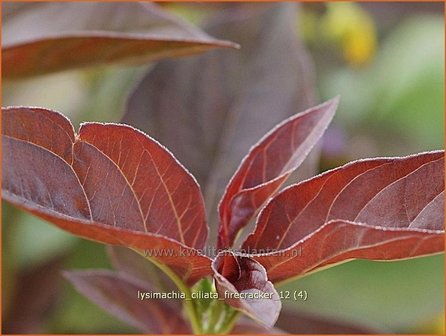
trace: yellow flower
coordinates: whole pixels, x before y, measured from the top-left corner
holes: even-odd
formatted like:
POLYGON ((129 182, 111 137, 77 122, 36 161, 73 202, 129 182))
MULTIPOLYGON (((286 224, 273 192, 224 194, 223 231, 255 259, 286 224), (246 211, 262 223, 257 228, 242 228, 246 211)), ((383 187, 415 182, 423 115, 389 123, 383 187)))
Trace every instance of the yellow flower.
POLYGON ((359 66, 365 64, 374 56, 377 42, 375 26, 373 20, 369 14, 361 8, 359 4, 348 2, 343 2, 339 3, 327 3, 327 13, 321 19, 321 28, 325 37, 330 41, 334 42, 340 46, 344 57, 347 62, 355 66, 359 66))

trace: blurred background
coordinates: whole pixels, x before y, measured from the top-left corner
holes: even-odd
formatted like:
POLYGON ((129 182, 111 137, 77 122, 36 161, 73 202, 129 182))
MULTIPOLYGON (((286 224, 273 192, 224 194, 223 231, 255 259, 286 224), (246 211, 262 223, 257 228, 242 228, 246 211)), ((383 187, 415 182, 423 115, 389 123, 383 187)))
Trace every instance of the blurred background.
MULTIPOLYGON (((321 101, 341 94, 341 103, 334 121, 323 138, 319 171, 323 171, 355 159, 378 156, 397 156, 444 147, 444 24, 442 3, 342 3, 303 3, 296 14, 295 28, 314 64, 317 101, 321 101)), ((76 238, 36 218, 2 203, 3 232, 2 236, 4 333, 131 333, 136 331, 107 314, 76 292, 60 275, 61 269, 110 268, 103 245, 76 238)), ((444 333, 444 265, 443 254, 419 259, 394 262, 353 261, 289 283, 282 289, 307 290, 308 301, 285 301, 284 305, 297 310, 366 325, 388 333, 444 333)), ((146 66, 108 66, 69 71, 22 80, 4 80, 2 87, 3 105, 22 105, 41 106, 61 111, 71 119, 76 127, 83 121, 120 121, 128 94, 147 70, 146 66)), ((196 25, 200 25, 210 16, 227 4, 166 3, 162 7, 196 25)))

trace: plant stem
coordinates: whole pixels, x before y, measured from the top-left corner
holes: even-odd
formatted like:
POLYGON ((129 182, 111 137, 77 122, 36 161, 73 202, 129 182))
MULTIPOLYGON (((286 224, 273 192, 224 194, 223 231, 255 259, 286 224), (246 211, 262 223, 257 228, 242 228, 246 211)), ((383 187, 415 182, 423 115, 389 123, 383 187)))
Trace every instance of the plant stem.
POLYGON ((240 316, 239 311, 234 310, 233 309, 232 314, 228 320, 226 321, 225 322, 223 326, 219 331, 218 333, 221 334, 229 334, 232 330, 239 317, 240 316))
POLYGON ((196 308, 193 301, 190 289, 170 268, 160 263, 153 259, 147 258, 143 252, 135 249, 136 252, 143 256, 154 264, 167 275, 175 284, 180 291, 184 293, 186 297, 183 301, 183 305, 188 316, 190 320, 193 333, 199 335, 203 334, 202 327, 197 312, 196 308))
POLYGON ((224 304, 217 300, 213 302, 213 303, 209 320, 207 328, 206 333, 213 334, 217 333, 216 328, 222 316, 222 312, 224 311, 224 304))

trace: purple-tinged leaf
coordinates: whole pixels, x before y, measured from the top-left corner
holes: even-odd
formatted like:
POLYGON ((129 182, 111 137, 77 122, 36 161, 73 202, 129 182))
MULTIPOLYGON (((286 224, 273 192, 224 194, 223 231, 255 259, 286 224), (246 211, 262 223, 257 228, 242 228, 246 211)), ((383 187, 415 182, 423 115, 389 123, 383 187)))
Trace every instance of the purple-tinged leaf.
POLYGON ((386 332, 383 330, 379 330, 366 326, 360 325, 350 322, 336 319, 332 319, 317 315, 301 311, 296 311, 288 309, 282 309, 275 327, 268 328, 243 317, 240 320, 231 331, 231 334, 376 334, 386 332))
POLYGON ((289 334, 283 330, 273 327, 267 327, 256 322, 248 318, 242 317, 233 328, 230 333, 231 335, 248 334, 275 334, 289 334))
POLYGON ((80 271, 64 272, 65 277, 75 286, 77 290, 106 311, 121 320, 137 328, 146 333, 159 334, 183 334, 190 333, 190 329, 182 317, 181 312, 178 308, 169 301, 164 299, 140 299, 147 293, 152 293, 157 291, 146 283, 119 273, 103 270, 90 270, 88 271, 80 271))
MULTIPOLYGON (((172 61, 163 61, 150 70, 131 95, 127 103, 123 122, 140 127, 170 149, 176 156, 196 177, 203 189, 211 225, 213 241, 216 236, 218 222, 217 205, 231 176, 252 145, 279 122, 313 105, 314 100, 312 64, 296 33, 296 23, 298 19, 295 3, 278 3, 274 4, 233 4, 230 9, 221 11, 209 22, 207 31, 214 36, 241 44, 241 50, 218 50, 196 57, 172 61)), ((314 173, 307 159, 305 177, 314 173)))
POLYGON ((155 3, 93 2, 37 2, 21 6, 7 3, 3 5, 4 9, 2 31, 2 76, 9 78, 17 78, 43 74, 51 72, 107 63, 144 63, 168 57, 175 57, 197 53, 220 47, 237 47, 233 43, 215 39, 189 24, 161 9, 155 3))
POLYGON ((339 99, 337 98, 298 114, 283 122, 272 130, 251 149, 232 178, 219 205, 220 223, 218 238, 218 248, 223 249, 232 246, 237 235, 242 228, 247 225, 249 221, 270 196, 274 195, 293 171, 302 163, 324 132, 333 118, 339 99))
POLYGON ((276 324, 277 327, 291 334, 378 334, 388 332, 388 330, 374 328, 354 323, 355 322, 345 321, 338 319, 329 318, 315 314, 301 311, 296 311, 288 309, 283 309, 276 324))
POLYGON ((158 290, 166 292, 174 290, 178 290, 176 286, 167 275, 160 271, 160 269, 141 255, 130 249, 122 246, 107 246, 107 251, 112 264, 117 271, 146 282, 158 290))
POLYGON ((43 263, 17 272, 15 279, 11 279, 14 285, 11 304, 6 311, 3 305, 2 333, 7 334, 40 334, 44 332, 41 322, 43 317, 47 314, 54 312, 55 304, 58 300, 60 292, 61 283, 59 275, 60 270, 66 259, 66 255, 58 255, 43 263))
POLYGON ((263 266, 254 260, 248 257, 237 256, 228 251, 223 251, 217 256, 212 265, 216 282, 216 286, 220 297, 224 299, 226 303, 241 311, 267 327, 272 327, 276 321, 280 312, 281 306, 281 302, 279 296, 272 283, 268 281, 267 274, 263 266))
POLYGON ((255 232, 244 242, 243 248, 246 252, 260 254, 252 257, 266 267, 270 281, 277 282, 308 273, 329 265, 355 258, 378 260, 394 260, 438 253, 444 250, 444 201, 444 151, 438 151, 398 158, 371 159, 353 162, 286 189, 273 198, 259 216, 255 232))
POLYGON ((126 125, 89 123, 82 125, 79 134, 75 134, 71 123, 64 117, 56 112, 38 108, 12 107, 2 109, 3 166, 2 183, 4 199, 74 234, 105 243, 125 246, 145 251, 148 257, 168 266, 184 281, 190 284, 210 273, 210 259, 202 255, 196 249, 203 248, 207 235, 207 227, 203 202, 199 187, 194 179, 165 148, 143 133, 126 125))

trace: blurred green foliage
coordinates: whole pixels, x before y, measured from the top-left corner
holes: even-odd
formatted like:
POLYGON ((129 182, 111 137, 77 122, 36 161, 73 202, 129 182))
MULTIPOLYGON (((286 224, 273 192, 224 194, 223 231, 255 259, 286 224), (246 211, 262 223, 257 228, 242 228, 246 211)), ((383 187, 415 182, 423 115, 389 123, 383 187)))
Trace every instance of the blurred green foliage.
MULTIPOLYGON (((389 332, 409 332, 413 328, 426 322, 434 316, 439 315, 443 309, 444 260, 443 256, 434 256, 424 258, 394 262, 376 262, 361 260, 349 262, 308 276, 283 286, 286 290, 308 290, 308 301, 285 301, 284 304, 298 309, 365 324, 389 332)), ((302 258, 306 254, 303 250, 302 258)), ((435 332, 426 330, 423 332, 435 332)))
POLYGON ((327 73, 319 73, 321 93, 325 97, 330 97, 336 94, 341 94, 342 100, 337 119, 351 135, 362 134, 368 135, 369 139, 377 145, 378 155, 399 155, 424 150, 443 148, 444 120, 444 26, 442 17, 430 16, 407 18, 385 36, 384 36, 378 49, 375 61, 367 67, 361 69, 346 67, 332 69, 327 73))

